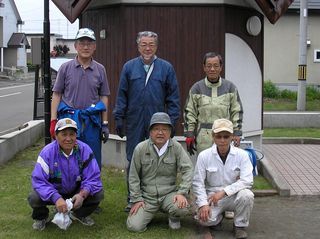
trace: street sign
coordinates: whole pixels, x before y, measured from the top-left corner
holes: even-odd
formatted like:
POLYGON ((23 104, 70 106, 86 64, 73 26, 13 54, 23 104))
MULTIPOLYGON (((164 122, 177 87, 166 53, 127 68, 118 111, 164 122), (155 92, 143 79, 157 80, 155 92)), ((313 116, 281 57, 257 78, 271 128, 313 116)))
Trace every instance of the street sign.
POLYGON ((91 1, 92 0, 52 0, 52 1, 65 16, 71 23, 75 22, 75 21, 81 14, 91 1))

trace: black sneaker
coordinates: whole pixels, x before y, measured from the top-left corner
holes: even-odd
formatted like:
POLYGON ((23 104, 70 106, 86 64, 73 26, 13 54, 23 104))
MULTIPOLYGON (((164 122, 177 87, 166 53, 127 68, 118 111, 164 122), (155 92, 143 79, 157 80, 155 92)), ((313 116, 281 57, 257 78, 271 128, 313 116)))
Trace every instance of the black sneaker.
POLYGON ((128 203, 124 210, 125 212, 129 213, 132 207, 132 203, 128 203))
POLYGON ((247 238, 247 234, 246 229, 245 227, 234 227, 234 231, 235 237, 237 239, 245 239, 247 238))
POLYGON ((102 213, 102 209, 99 205, 94 211, 94 213, 98 214, 102 213))
POLYGON ((217 225, 211 226, 210 225, 210 229, 212 229, 214 231, 222 231, 222 219, 217 225))

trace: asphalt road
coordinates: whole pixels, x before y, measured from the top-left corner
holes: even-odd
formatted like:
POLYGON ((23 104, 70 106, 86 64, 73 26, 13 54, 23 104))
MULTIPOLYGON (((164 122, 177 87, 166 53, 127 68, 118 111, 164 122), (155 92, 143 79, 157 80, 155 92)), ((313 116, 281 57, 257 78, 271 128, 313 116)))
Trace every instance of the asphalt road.
MULTIPOLYGON (((248 239, 300 239, 305 238, 312 239, 316 239, 320 238, 319 234, 320 222, 320 205, 318 197, 287 197, 274 196, 270 197, 259 197, 255 198, 253 210, 251 215, 250 224, 248 230, 248 239)), ((232 232, 233 228, 233 220, 228 219, 224 219, 222 223, 222 231, 210 231, 214 239, 233 239, 234 237, 232 232)), ((199 229, 196 235, 190 235, 190 239, 204 239, 203 235, 199 229)), ((192 225, 184 225, 182 220, 182 226, 194 226, 192 225)))
POLYGON ((33 111, 34 87, 34 83, 30 80, 20 80, 4 79, 0 78, 0 131, 0 135, 5 133, 18 127, 33 119, 33 111))

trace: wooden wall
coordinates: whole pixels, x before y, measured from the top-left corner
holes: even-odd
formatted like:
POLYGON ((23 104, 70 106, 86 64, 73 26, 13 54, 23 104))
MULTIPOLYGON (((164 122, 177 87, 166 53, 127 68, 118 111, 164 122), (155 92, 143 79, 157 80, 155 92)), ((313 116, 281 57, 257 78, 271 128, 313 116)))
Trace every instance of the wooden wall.
POLYGON ((159 45, 157 55, 167 60, 172 63, 176 71, 179 84, 181 103, 181 112, 180 123, 177 128, 176 135, 183 135, 182 119, 183 109, 188 92, 192 84, 204 77, 202 66, 203 55, 207 52, 212 51, 219 52, 224 58, 225 46, 225 33, 229 32, 237 35, 245 40, 252 48, 257 57, 262 70, 263 53, 262 34, 257 37, 251 37, 246 32, 245 24, 248 17, 254 15, 262 16, 254 10, 250 9, 225 5, 149 5, 141 5, 119 4, 97 9, 89 9, 81 16, 80 25, 83 27, 90 27, 96 32, 97 40, 97 50, 95 54, 95 59, 104 64, 107 70, 111 93, 110 101, 109 120, 111 128, 111 132, 115 133, 114 126, 114 122, 111 113, 114 108, 118 85, 119 77, 123 64, 128 60, 138 55, 136 44, 136 35, 139 31, 150 30, 159 34, 159 45), (105 29, 107 33, 106 39, 99 39, 99 31, 105 29))

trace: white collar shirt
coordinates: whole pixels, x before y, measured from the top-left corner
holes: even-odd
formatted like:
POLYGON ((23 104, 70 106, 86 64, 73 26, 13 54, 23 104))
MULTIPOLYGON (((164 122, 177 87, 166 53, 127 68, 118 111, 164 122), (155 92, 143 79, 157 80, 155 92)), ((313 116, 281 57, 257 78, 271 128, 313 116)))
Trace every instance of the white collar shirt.
POLYGON ((224 190, 228 196, 235 194, 241 190, 247 188, 251 188, 253 184, 253 176, 252 172, 253 168, 248 153, 244 150, 231 145, 230 151, 224 165, 217 151, 217 147, 214 143, 212 147, 203 151, 198 155, 193 181, 193 190, 196 197, 197 198, 196 203, 199 208, 204 205, 208 205, 208 196, 216 192, 224 190))

